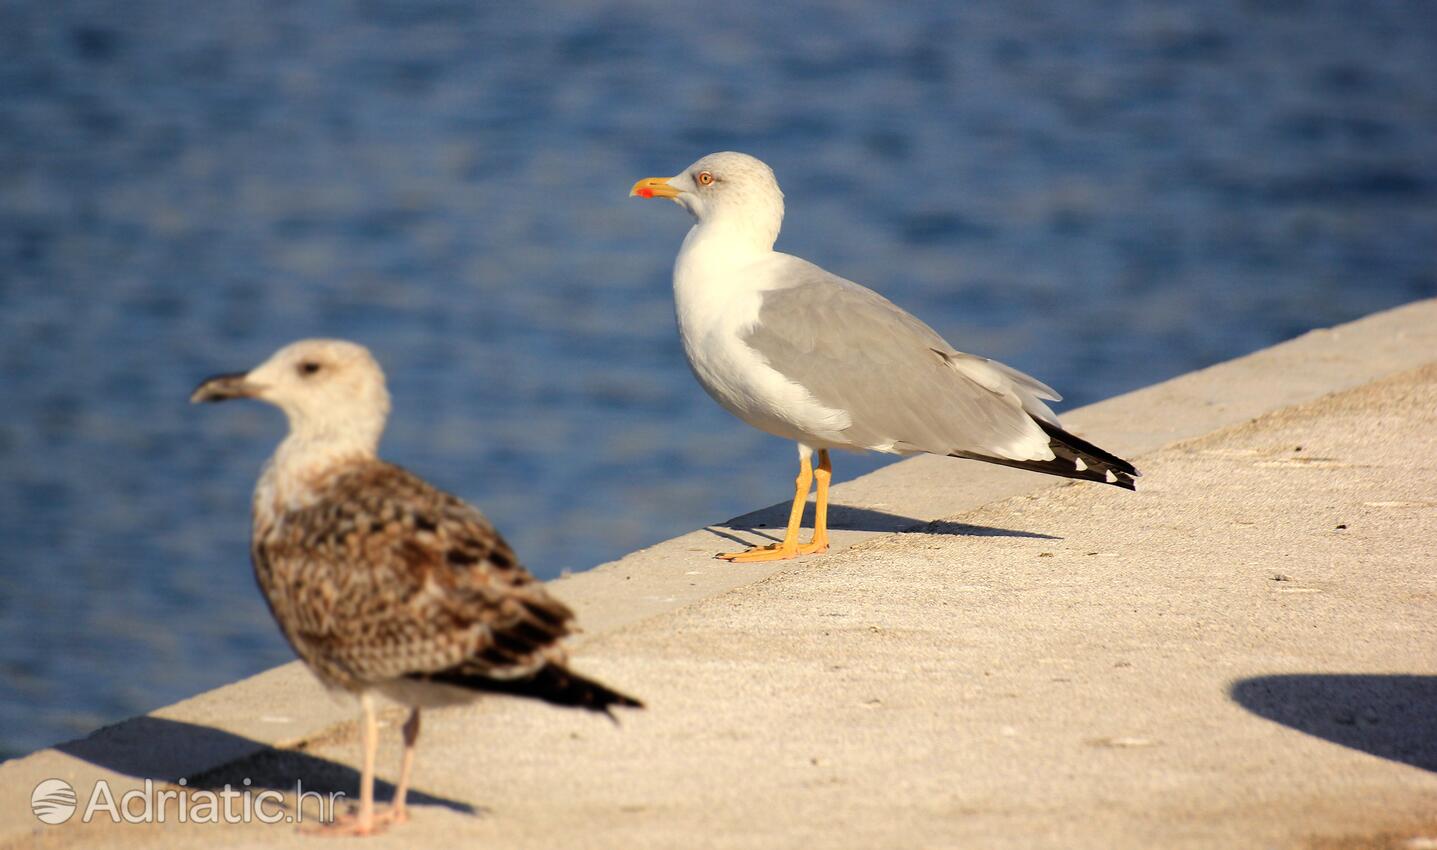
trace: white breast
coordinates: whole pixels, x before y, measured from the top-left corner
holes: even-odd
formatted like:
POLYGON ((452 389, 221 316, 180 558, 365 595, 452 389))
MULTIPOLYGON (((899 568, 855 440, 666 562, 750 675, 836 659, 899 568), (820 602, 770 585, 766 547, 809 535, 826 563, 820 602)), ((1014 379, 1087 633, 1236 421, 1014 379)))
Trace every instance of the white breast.
POLYGON ((850 424, 847 413, 820 405, 807 390, 770 368, 761 356, 743 342, 742 336, 757 320, 763 292, 774 285, 764 271, 764 255, 738 254, 717 239, 705 239, 697 226, 686 239, 675 264, 674 291, 678 328, 685 353, 698 382, 722 407, 755 428, 817 448, 847 446, 840 432, 850 424))

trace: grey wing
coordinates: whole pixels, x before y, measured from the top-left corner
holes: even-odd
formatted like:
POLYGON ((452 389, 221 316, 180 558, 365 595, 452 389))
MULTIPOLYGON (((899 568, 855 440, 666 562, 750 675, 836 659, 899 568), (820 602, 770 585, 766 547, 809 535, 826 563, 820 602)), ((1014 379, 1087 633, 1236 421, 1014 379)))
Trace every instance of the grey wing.
POLYGON ((263 548, 272 587, 265 589, 278 620, 296 651, 327 681, 350 688, 407 675, 438 672, 462 666, 476 674, 507 678, 525 675, 564 657, 558 642, 569 633, 573 614, 521 566, 506 542, 478 510, 397 467, 376 462, 336 477, 318 503, 288 517, 278 538, 263 548))
POLYGON ((1016 460, 1052 459, 1049 440, 1035 419, 1057 423, 1044 401, 1060 399, 1047 385, 1000 363, 954 350, 936 331, 877 293, 797 258, 782 255, 775 275, 790 285, 764 292, 757 322, 744 339, 775 370, 808 390, 821 404, 847 412, 851 424, 842 434, 853 447, 939 453, 972 452, 1016 460))

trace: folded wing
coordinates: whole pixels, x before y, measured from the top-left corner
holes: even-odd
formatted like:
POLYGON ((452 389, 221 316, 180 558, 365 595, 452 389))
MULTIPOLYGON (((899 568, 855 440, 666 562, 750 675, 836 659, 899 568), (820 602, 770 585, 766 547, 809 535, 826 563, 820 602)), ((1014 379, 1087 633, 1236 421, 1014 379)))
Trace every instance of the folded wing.
POLYGON ((258 536, 254 561, 260 584, 295 651, 332 684, 352 688, 405 676, 459 672, 465 675, 515 680, 565 658, 558 642, 570 632, 573 614, 520 564, 509 546, 480 511, 396 466, 374 461, 348 466, 326 483, 317 502, 286 515, 271 533, 258 536))
POLYGON ((1047 461, 1055 457, 1040 422, 1058 422, 1044 401, 1060 397, 1042 382, 997 362, 956 351, 930 327, 875 292, 792 256, 777 254, 767 272, 783 285, 765 292, 757 321, 743 339, 775 370, 808 390, 821 404, 847 412, 851 424, 842 434, 852 447, 903 452, 970 453, 1012 461, 1047 461))

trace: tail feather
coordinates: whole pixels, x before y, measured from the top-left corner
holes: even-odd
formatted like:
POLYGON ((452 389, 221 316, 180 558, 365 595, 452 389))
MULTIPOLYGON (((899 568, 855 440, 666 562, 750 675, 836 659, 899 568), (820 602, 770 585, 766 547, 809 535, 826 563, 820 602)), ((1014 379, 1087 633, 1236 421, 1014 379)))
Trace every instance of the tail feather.
POLYGON ((494 678, 458 669, 426 674, 416 674, 412 678, 478 691, 539 699, 552 704, 601 712, 611 716, 612 707, 644 708, 643 703, 637 699, 618 692, 599 682, 585 677, 557 664, 549 663, 530 675, 514 678, 494 678))
POLYGON ((968 452, 952 452, 951 456, 967 458, 1068 478, 1109 484, 1131 490, 1136 490, 1135 479, 1142 474, 1131 463, 1063 429, 1056 424, 1039 419, 1034 419, 1050 438, 1050 448, 1055 455, 1054 459, 1046 461, 1019 461, 968 452))

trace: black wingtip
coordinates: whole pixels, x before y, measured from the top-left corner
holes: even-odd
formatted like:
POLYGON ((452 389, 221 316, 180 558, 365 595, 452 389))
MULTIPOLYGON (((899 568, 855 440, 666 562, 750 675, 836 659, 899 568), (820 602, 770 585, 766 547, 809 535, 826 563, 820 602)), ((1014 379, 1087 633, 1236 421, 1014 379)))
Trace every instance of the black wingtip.
POLYGON ((618 698, 598 709, 615 725, 620 725, 620 719, 613 709, 622 708, 643 710, 647 707, 642 701, 614 691, 608 691, 618 698))
POLYGON ((643 709, 644 705, 640 700, 617 691, 599 682, 585 677, 557 664, 547 664, 533 674, 513 679, 494 678, 469 672, 449 671, 413 677, 472 690, 538 699, 551 704, 603 713, 614 719, 613 708, 628 708, 643 709))
POLYGON ((1056 424, 1040 420, 1035 420, 1049 438, 1054 458, 1044 461, 1019 461, 966 452, 953 452, 950 456, 968 458, 1060 477, 1110 485, 1136 492, 1135 479, 1142 476, 1132 463, 1066 431, 1056 424))
POLYGON ((1120 476, 1125 475, 1133 479, 1141 475, 1132 463, 1079 437, 1052 423, 1039 420, 1038 424, 1054 443, 1066 448, 1081 456, 1091 465, 1091 460, 1100 461, 1102 465, 1120 476))

